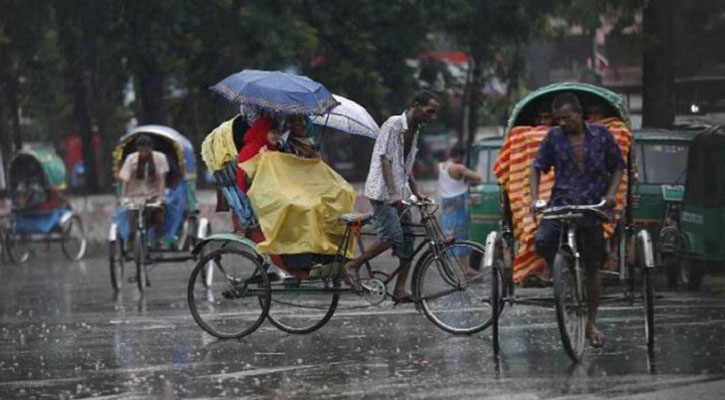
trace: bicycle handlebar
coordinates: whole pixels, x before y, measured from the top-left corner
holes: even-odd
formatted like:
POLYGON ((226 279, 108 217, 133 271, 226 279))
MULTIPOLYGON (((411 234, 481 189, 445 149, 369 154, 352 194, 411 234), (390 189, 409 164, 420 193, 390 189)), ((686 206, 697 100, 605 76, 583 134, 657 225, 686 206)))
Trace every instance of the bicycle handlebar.
POLYGON ((535 205, 535 212, 543 214, 546 217, 554 217, 557 215, 562 215, 566 213, 571 213, 577 211, 589 211, 595 213, 606 220, 610 220, 610 217, 603 209, 607 202, 604 200, 596 204, 586 205, 568 205, 546 208, 546 202, 540 199, 535 205), (539 206, 540 202, 543 202, 543 206, 539 206))
POLYGON ((420 199, 416 196, 415 195, 411 195, 410 199, 408 201, 404 200, 403 199, 402 204, 409 207, 412 206, 422 206, 431 205, 435 204, 435 202, 432 198, 424 197, 420 199))

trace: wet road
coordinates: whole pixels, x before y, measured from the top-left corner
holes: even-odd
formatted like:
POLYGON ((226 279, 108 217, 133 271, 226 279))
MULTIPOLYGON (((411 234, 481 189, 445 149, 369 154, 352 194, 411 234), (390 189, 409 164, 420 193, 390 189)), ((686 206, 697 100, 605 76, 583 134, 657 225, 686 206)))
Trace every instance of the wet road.
POLYGON ((489 330, 470 337, 455 337, 435 327, 411 305, 393 306, 388 300, 377 307, 339 310, 327 325, 313 334, 298 336, 281 333, 267 322, 253 334, 240 340, 219 341, 202 331, 192 319, 186 306, 185 288, 192 262, 158 266, 149 274, 153 285, 142 298, 134 285, 127 284, 117 297, 111 291, 107 262, 102 255, 77 263, 66 263, 58 253, 38 254, 27 266, 0 264, 0 398, 329 398, 441 398, 445 397, 468 398, 533 399, 544 398, 721 399, 725 386, 725 297, 716 284, 714 293, 661 293, 656 303, 657 332, 654 358, 646 354, 641 307, 612 306, 601 309, 600 326, 608 340, 602 349, 588 349, 583 362, 573 366, 560 346, 554 312, 520 305, 505 310, 502 320, 500 359, 493 357, 489 330))

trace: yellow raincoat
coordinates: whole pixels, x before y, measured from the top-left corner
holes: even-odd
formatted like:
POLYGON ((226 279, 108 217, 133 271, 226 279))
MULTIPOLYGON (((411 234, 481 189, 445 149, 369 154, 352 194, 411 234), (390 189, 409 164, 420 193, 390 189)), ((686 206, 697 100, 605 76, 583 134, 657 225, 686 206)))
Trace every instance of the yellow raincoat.
MULTIPOLYGON (((247 194, 258 217, 265 241, 257 245, 261 250, 271 254, 317 253, 333 255, 337 253, 345 228, 337 219, 343 214, 353 212, 356 197, 356 193, 352 186, 325 163, 316 159, 307 159, 284 153, 266 151, 243 163, 242 167, 253 182, 247 194)), ((352 258, 354 249, 351 245, 347 257, 352 258)))

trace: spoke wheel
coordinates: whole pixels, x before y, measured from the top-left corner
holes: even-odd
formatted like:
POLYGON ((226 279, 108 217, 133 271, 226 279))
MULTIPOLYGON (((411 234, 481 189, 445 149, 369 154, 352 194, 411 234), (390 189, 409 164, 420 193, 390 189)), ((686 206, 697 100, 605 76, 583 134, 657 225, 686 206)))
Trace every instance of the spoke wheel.
POLYGON ((13 263, 20 264, 27 262, 30 257, 30 247, 26 238, 12 232, 8 232, 5 237, 6 250, 10 259, 13 263))
POLYGON ((643 268, 643 291, 645 326, 644 325, 645 333, 645 338, 648 351, 652 351, 654 346, 654 292, 653 277, 654 271, 650 268, 643 268))
POLYGON ((453 334, 471 334, 479 332, 491 325, 494 318, 493 307, 494 286, 492 277, 497 276, 500 284, 500 274, 494 274, 490 268, 481 267, 479 271, 471 270, 471 260, 483 259, 484 249, 480 244, 465 241, 447 244, 438 260, 432 253, 426 253, 422 262, 414 273, 414 294, 426 316, 438 327, 453 334))
POLYGON ((681 258, 676 254, 686 251, 687 247, 687 239, 678 231, 672 227, 666 227, 661 231, 658 246, 659 257, 665 272, 667 281, 668 288, 673 289, 677 287, 680 270, 679 263, 681 258))
POLYGON ((553 268, 554 280, 554 299, 557 321, 563 346, 572 360, 576 362, 580 360, 583 353, 585 342, 585 334, 587 315, 587 305, 582 295, 583 287, 580 275, 576 273, 572 255, 559 251, 555 256, 553 268))
POLYGON ((64 254, 70 261, 77 261, 83 258, 87 249, 87 240, 81 220, 78 216, 73 216, 68 221, 66 225, 63 229, 63 239, 61 243, 61 247, 64 254))
POLYGON ((117 239, 109 242, 109 262, 111 282, 113 288, 117 291, 121 289, 123 284, 124 266, 124 257, 122 244, 122 240, 119 235, 117 239))
POLYGON ((219 338, 238 338, 250 334, 262 324, 270 308, 271 292, 269 279, 261 264, 247 252, 232 248, 222 248, 206 255, 198 261, 190 276, 187 289, 187 300, 190 311, 197 324, 208 333, 219 338), (211 284, 206 288, 202 271, 206 270, 210 264, 215 270, 211 284))
POLYGON ((702 278, 703 272, 703 268, 702 263, 697 263, 691 259, 683 260, 679 275, 680 283, 684 288, 690 291, 695 291, 699 290, 702 278))
POLYGON ((323 280, 317 281, 303 281, 288 285, 283 282, 272 284, 271 304, 267 316, 269 322, 282 331, 293 334, 307 334, 319 329, 329 321, 336 310, 339 298, 338 294, 330 291, 323 280))
POLYGON ((137 232, 137 237, 135 243, 135 253, 136 275, 136 281, 139 291, 143 294, 147 285, 146 257, 147 247, 148 244, 146 234, 140 228, 137 232))

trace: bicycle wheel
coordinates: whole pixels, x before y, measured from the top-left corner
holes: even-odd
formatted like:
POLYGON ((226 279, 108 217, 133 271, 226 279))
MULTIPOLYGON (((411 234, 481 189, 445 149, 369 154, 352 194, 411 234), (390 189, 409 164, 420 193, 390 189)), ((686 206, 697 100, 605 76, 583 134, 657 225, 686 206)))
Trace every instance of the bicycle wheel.
POLYGON ((232 248, 222 248, 202 257, 194 268, 190 276, 187 289, 187 300, 190 311, 197 324, 208 333, 219 338, 238 338, 249 334, 260 326, 269 310, 271 289, 268 277, 261 264, 247 252, 232 248), (210 286, 206 287, 204 282, 205 278, 202 273, 211 264, 216 272, 210 286))
POLYGON ((563 346, 572 360, 579 361, 583 353, 585 342, 585 333, 587 314, 587 305, 580 293, 584 289, 578 290, 583 287, 580 276, 576 273, 572 255, 558 251, 555 257, 553 266, 554 290, 554 299, 557 321, 563 346))
POLYGON ((137 237, 135 243, 135 253, 136 275, 136 281, 139 291, 143 294, 147 285, 146 260, 147 244, 148 246, 146 233, 139 229, 137 232, 137 237))
POLYGON ((87 247, 87 241, 82 223, 78 216, 72 216, 63 229, 63 238, 61 244, 62 251, 67 258, 72 261, 78 261, 85 255, 87 247))
POLYGON ((123 284, 124 266, 124 258, 122 244, 122 240, 120 237, 115 240, 109 241, 109 261, 111 281, 112 287, 117 291, 121 289, 123 284))
MULTIPOLYGON (((214 267, 213 263, 208 263, 206 268, 202 268, 202 274, 203 282, 206 288, 210 287, 213 281, 214 267)), ((210 246, 204 246, 200 251, 199 257, 204 258, 209 252, 210 246)), ((193 241, 193 245, 191 251, 195 247, 199 240, 200 239, 196 239, 196 230, 193 230, 191 233, 195 239, 193 241)), ((211 226, 209 226, 207 236, 212 234, 211 230, 211 226)))
POLYGON ((292 284, 278 283, 272 284, 271 304, 267 316, 268 321, 282 331, 293 334, 307 334, 319 329, 327 323, 333 315, 337 307, 339 295, 331 290, 333 288, 321 280, 316 281, 298 281, 292 284))
POLYGON ((643 293, 645 325, 644 324, 645 332, 645 338, 648 351, 652 351, 654 344, 654 286, 653 279, 654 269, 645 267, 643 270, 643 293))
POLYGON ((420 300, 421 307, 426 316, 438 327, 453 334, 473 334, 485 329, 492 323, 494 317, 492 299, 494 294, 493 273, 490 268, 482 267, 479 271, 471 270, 470 259, 483 258, 484 247, 474 242, 461 241, 447 244, 439 259, 431 253, 426 253, 414 274, 415 297, 420 300))
POLYGON ((6 251, 10 259, 13 263, 20 264, 27 262, 30 256, 30 249, 27 238, 21 236, 15 233, 7 232, 5 237, 6 251))

